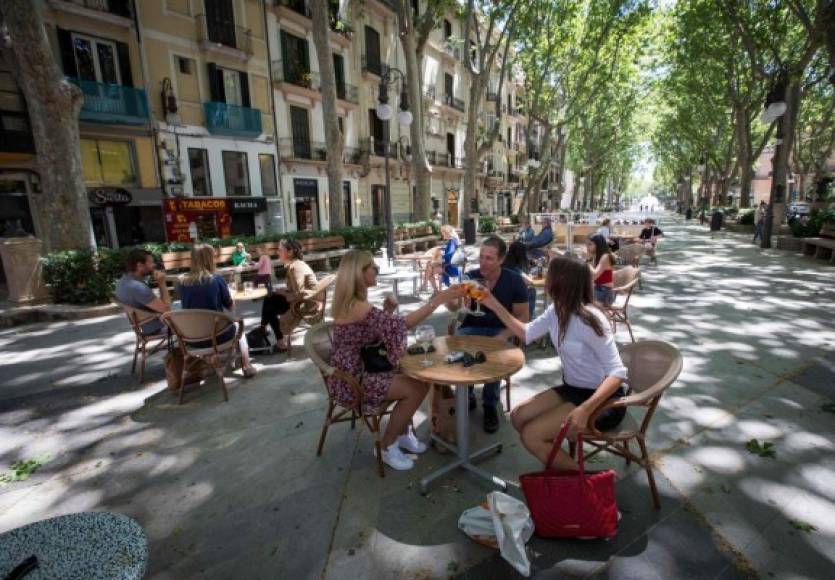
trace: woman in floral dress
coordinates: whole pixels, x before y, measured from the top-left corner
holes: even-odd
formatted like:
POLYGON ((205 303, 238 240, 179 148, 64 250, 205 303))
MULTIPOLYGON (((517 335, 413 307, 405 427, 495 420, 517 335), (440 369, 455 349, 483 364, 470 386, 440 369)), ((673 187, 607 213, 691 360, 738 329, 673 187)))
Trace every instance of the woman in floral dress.
MULTIPOLYGON (((343 258, 339 267, 332 309, 334 321, 333 340, 335 347, 329 364, 355 377, 363 377, 363 410, 370 411, 389 401, 396 401, 382 439, 383 461, 396 470, 412 469, 414 462, 401 452, 401 448, 414 453, 423 453, 427 446, 418 440, 410 427, 413 416, 428 392, 429 385, 401 374, 396 371, 364 374, 360 352, 363 346, 381 341, 385 344, 388 359, 395 368, 406 347, 408 329, 418 325, 441 305, 462 296, 463 288, 455 286, 434 295, 430 301, 406 316, 394 315, 397 303, 387 298, 382 310, 368 303, 368 288, 376 285, 378 270, 369 251, 349 251, 343 258)), ((327 382, 332 396, 342 405, 351 406, 355 401, 355 395, 349 383, 333 375, 327 382)))

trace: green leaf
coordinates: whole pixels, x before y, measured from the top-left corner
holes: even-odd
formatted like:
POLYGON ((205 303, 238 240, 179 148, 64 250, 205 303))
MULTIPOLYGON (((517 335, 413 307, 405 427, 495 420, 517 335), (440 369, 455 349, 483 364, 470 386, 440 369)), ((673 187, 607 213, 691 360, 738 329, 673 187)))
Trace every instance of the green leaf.
POLYGON ((815 526, 804 521, 792 519, 788 522, 796 529, 807 533, 811 533, 818 530, 815 526))
POLYGON ((7 484, 19 481, 23 481, 27 479, 41 467, 52 459, 47 455, 31 459, 19 460, 11 464, 9 471, 0 474, 0 487, 7 484))
POLYGON ((766 458, 776 458, 776 449, 772 442, 761 442, 756 439, 751 439, 746 444, 746 449, 751 453, 766 458))

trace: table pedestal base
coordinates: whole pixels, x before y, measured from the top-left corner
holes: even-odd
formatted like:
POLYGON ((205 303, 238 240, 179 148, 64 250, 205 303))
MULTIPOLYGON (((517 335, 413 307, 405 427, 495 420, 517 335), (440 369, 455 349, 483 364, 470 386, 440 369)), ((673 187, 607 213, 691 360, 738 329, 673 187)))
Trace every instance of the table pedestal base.
POLYGON ((430 483, 457 468, 462 468, 491 483, 506 492, 507 484, 504 480, 477 467, 472 462, 494 452, 501 452, 503 443, 495 443, 471 453, 469 451, 469 414, 468 385, 456 385, 456 434, 459 445, 454 445, 432 434, 432 441, 457 455, 457 459, 422 478, 420 482, 420 490, 422 494, 426 494, 430 483))

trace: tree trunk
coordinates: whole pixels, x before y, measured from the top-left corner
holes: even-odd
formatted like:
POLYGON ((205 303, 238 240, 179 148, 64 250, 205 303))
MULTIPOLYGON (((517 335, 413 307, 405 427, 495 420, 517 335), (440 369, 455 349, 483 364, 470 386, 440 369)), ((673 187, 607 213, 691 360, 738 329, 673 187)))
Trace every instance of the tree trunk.
POLYGON ((413 121, 410 127, 411 163, 416 193, 414 201, 414 221, 430 220, 431 214, 430 168, 427 161, 426 152, 424 105, 422 92, 423 82, 421 64, 423 60, 423 48, 418 46, 412 8, 407 0, 397 0, 399 35, 405 59, 404 64, 410 108, 413 115, 413 121))
POLYGON ((754 173, 752 169, 753 160, 752 155, 751 128, 750 119, 746 111, 742 110, 736 114, 736 128, 737 152, 740 170, 740 208, 750 208, 750 204, 751 186, 754 173))
POLYGON ((780 225, 785 217, 786 191, 788 169, 789 165, 789 153, 792 149, 795 127, 799 110, 799 102, 801 90, 801 81, 793 75, 786 89, 786 113, 778 120, 776 137, 777 143, 772 161, 773 165, 769 202, 765 220, 761 248, 771 248, 771 237, 775 224, 780 225))
POLYGON ((80 89, 65 80, 61 70, 55 61, 44 27, 41 1, 23 0, 0 0, 0 12, 8 30, 9 47, 1 47, 8 55, 13 75, 25 98, 35 145, 42 193, 31 194, 32 210, 40 227, 40 232, 45 251, 88 248, 92 245, 91 234, 92 230, 81 159, 78 120, 83 98, 80 89))
POLYGON ((460 213, 464 219, 473 211, 472 200, 477 199, 478 193, 476 186, 477 173, 481 167, 478 151, 478 115, 480 111, 480 105, 484 92, 486 80, 482 81, 482 75, 471 75, 471 87, 467 112, 467 125, 464 144, 465 158, 465 169, 463 183, 464 188, 460 213))
POLYGON ((330 46, 330 29, 328 9, 328 0, 310 0, 313 28, 313 38, 316 49, 321 82, 323 117, 327 147, 328 202, 329 229, 342 227, 345 220, 343 202, 343 163, 344 139, 339 127, 336 102, 337 98, 335 74, 332 52, 330 46))

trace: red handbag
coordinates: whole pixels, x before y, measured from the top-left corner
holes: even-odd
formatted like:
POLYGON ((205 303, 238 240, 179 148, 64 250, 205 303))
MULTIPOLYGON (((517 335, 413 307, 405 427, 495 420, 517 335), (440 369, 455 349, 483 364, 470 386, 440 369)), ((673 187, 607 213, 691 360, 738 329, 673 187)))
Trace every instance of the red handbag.
POLYGON ((556 537, 569 538, 612 537, 617 533, 618 512, 615 494, 615 470, 585 472, 582 433, 577 436, 577 460, 580 471, 559 471, 552 469, 554 459, 567 433, 568 425, 564 425, 556 438, 543 471, 528 473, 520 476, 520 483, 534 523, 536 534, 542 537, 556 537))

